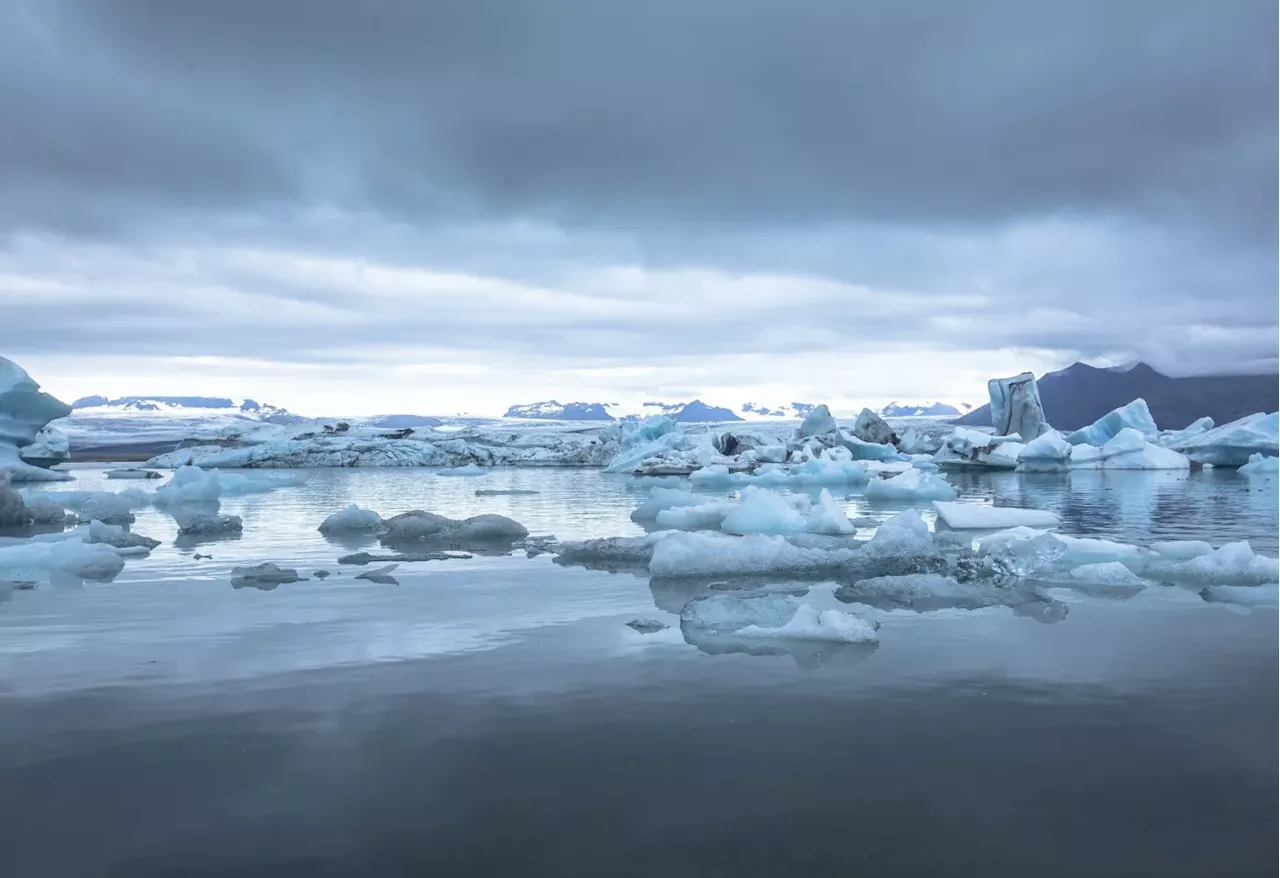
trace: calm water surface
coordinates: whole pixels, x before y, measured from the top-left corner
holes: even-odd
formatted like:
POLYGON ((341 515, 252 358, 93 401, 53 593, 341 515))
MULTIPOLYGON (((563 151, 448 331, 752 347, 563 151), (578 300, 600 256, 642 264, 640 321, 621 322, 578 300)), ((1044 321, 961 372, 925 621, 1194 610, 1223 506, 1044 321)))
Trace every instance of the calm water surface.
MULTIPOLYGON (((396 585, 357 581, 335 558, 360 546, 326 541, 314 528, 329 513, 353 501, 387 515, 417 507, 456 516, 498 511, 561 539, 641 533, 627 517, 651 483, 584 470, 499 470, 479 479, 433 477, 421 470, 308 471, 305 485, 223 502, 222 510, 244 516, 242 539, 175 548, 173 519, 154 510, 140 511, 135 529, 165 542, 109 584, 61 584, 8 593, 0 617, 0 875, 928 875, 1268 875, 1276 873, 1277 613, 1205 604, 1193 590, 1152 586, 1124 601, 1055 590, 1071 612, 1051 625, 1010 610, 866 613, 882 622, 879 648, 769 643, 750 655, 685 642, 674 615, 688 594, 680 584, 557 566, 545 557, 506 556, 400 566, 396 585), (230 566, 265 561, 334 575, 266 590, 230 587, 230 566), (641 615, 673 626, 645 636, 623 624, 641 615), (536 496, 476 497, 476 489, 538 490, 536 496)), ((1192 474, 949 475, 965 498, 1057 510, 1067 532, 1145 543, 1160 539, 1250 540, 1259 551, 1277 552, 1277 483, 1216 471, 1192 474)), ((79 469, 76 489, 147 487, 79 469)), ((819 606, 835 606, 829 583, 785 583, 819 606)), ((856 492, 846 501, 851 515, 882 519, 904 506, 868 506, 856 492)))

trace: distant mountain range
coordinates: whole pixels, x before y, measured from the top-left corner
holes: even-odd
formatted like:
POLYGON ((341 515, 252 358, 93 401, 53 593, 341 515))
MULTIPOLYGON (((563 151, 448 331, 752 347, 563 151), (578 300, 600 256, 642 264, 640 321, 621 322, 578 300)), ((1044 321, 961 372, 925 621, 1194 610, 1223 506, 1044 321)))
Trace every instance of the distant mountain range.
MULTIPOLYGON (((1203 376, 1175 378, 1160 373, 1147 364, 1140 362, 1128 367, 1096 368, 1080 362, 1039 378, 1037 382, 1047 421, 1058 430, 1073 430, 1090 424, 1106 413, 1137 398, 1145 400, 1158 427, 1162 429, 1181 429, 1200 417, 1211 416, 1219 425, 1256 412, 1273 412, 1280 408, 1280 375, 1203 376)), ((961 425, 986 426, 991 424, 990 408, 985 404, 954 422, 961 425)))
POLYGON ((194 396, 128 396, 112 399, 98 394, 76 399, 71 405, 73 410, 91 408, 115 408, 122 411, 145 412, 157 412, 181 409, 216 409, 220 410, 235 409, 247 414, 262 415, 288 413, 285 409, 247 399, 237 402, 229 398, 194 396))
POLYGON ((534 403, 510 406, 503 417, 510 418, 552 420, 597 421, 612 421, 616 419, 607 409, 609 404, 578 402, 562 404, 555 400, 548 400, 534 403))
POLYGON ((749 402, 742 405, 740 411, 744 414, 757 417, 796 420, 801 420, 809 414, 816 406, 815 404, 792 402, 786 405, 771 408, 767 406, 749 402))
POLYGON ((961 403, 959 407, 939 402, 911 403, 900 403, 895 401, 880 409, 879 414, 883 417, 956 417, 968 412, 973 408, 969 404, 961 403))

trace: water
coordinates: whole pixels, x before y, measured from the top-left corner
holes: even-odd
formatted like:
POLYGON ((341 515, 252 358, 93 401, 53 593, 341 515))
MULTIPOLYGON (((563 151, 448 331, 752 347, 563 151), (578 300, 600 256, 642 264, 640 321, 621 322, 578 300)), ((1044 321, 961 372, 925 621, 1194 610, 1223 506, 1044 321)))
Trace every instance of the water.
MULTIPOLYGON (((177 549, 171 517, 143 509, 134 528, 165 542, 109 584, 58 585, 11 593, 0 612, 0 875, 270 875, 1274 875, 1277 756, 1277 614, 1205 604, 1192 589, 1153 586, 1122 602, 1059 589, 1070 615, 1047 625, 1004 608, 927 613, 869 612, 883 624, 878 649, 769 643, 762 654, 711 654, 686 641, 673 615, 686 595, 674 584, 554 565, 548 558, 501 557, 400 566, 397 586, 358 581, 334 560, 357 546, 327 542, 314 528, 329 513, 353 501, 387 515, 421 507, 456 517, 496 511, 561 539, 642 533, 627 517, 651 483, 584 470, 500 470, 482 478, 433 478, 418 469, 309 471, 305 485, 223 502, 246 522, 243 538, 177 549), (334 576, 262 590, 230 587, 230 567, 265 560, 334 576), (625 627, 636 616, 672 624, 651 635, 625 627), (537 490, 537 495, 476 497, 477 488, 537 490)), ((965 496, 1059 511, 1066 532, 1145 543, 1160 539, 1250 540, 1260 551, 1277 552, 1277 483, 1218 472, 949 476, 965 496)), ((76 489, 153 487, 78 469, 76 489)), ((846 503, 851 515, 884 518, 904 505, 869 506, 855 493, 846 503)), ((833 607, 830 583, 801 583, 810 602, 833 607)))

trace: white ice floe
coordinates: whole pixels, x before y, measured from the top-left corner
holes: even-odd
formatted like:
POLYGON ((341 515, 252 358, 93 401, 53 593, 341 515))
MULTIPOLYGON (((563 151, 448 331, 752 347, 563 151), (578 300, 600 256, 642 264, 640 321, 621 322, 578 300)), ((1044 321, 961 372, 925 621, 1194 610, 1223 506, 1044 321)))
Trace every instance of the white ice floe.
POLYGON ((1159 433, 1145 400, 1139 398, 1106 414, 1093 423, 1069 434, 1066 438, 1071 445, 1084 445, 1103 446, 1118 435, 1122 430, 1129 429, 1135 430, 1148 439, 1154 439, 1159 433))
POLYGON ((282 475, 276 476, 235 474, 202 469, 196 466, 182 466, 175 471, 169 482, 157 488, 153 496, 155 505, 162 507, 171 507, 189 504, 217 502, 221 497, 270 492, 278 488, 299 485, 303 477, 299 474, 282 475))
POLYGON ((787 534, 810 533, 835 535, 852 534, 855 528, 827 490, 823 489, 816 500, 808 495, 774 491, 756 486, 747 486, 738 499, 707 499, 674 489, 654 488, 649 496, 632 514, 633 521, 651 521, 660 528, 683 530, 719 530, 732 534, 787 534))
POLYGON ((1280 473, 1280 457, 1272 456, 1265 456, 1259 453, 1250 455, 1248 462, 1239 468, 1238 472, 1248 475, 1257 476, 1274 476, 1280 473))
POLYGON ((1018 435, 1027 441, 1037 438, 1049 428, 1044 413, 1036 381, 1032 373, 1026 372, 1010 378, 991 379, 988 383, 992 424, 997 435, 1018 435))
POLYGON ((741 597, 730 595, 713 595, 689 601, 681 612, 681 623, 717 635, 753 639, 770 639, 857 643, 878 643, 877 624, 838 610, 820 610, 808 604, 768 595, 741 597))
POLYGON ((655 521, 660 512, 670 509, 700 506, 708 502, 708 498, 696 495, 684 489, 658 486, 650 489, 648 497, 630 514, 631 520, 638 522, 648 522, 655 521))
POLYGON ((0 356, 0 473, 8 473, 13 481, 66 481, 72 477, 68 474, 33 465, 23 460, 21 450, 34 442, 49 422, 70 415, 70 407, 50 395, 39 390, 39 385, 20 367, 10 360, 0 356))
POLYGON ((933 505, 940 519, 951 529, 1005 529, 1017 527, 1044 528, 1057 527, 1060 523, 1058 516, 1048 511, 1022 508, 988 506, 959 502, 935 501, 933 505))
POLYGON ((113 524, 127 524, 134 521, 134 511, 150 505, 152 497, 146 492, 134 489, 117 492, 75 491, 60 491, 42 492, 29 489, 22 491, 27 508, 43 510, 40 519, 52 523, 60 519, 52 511, 54 507, 73 510, 77 519, 82 522, 97 520, 113 524))
POLYGON ((1073 447, 1056 430, 1050 430, 1025 445, 1019 454, 1016 467, 1017 472, 1064 472, 1068 468, 1073 447))
POLYGON ((462 466, 446 468, 436 471, 436 475, 442 476, 465 477, 473 477, 484 476, 488 474, 489 470, 474 464, 467 464, 462 466))
POLYGON ((1187 560, 1212 553, 1214 549, 1210 543, 1203 541, 1191 540, 1179 541, 1158 541, 1150 544, 1149 549, 1164 558, 1170 560, 1187 560))
POLYGON ((845 460, 841 461, 822 458, 818 458, 790 465, 764 464, 749 472, 731 472, 728 466, 719 464, 702 467, 690 473, 690 483, 697 486, 722 488, 752 485, 775 487, 791 487, 866 483, 871 477, 872 467, 885 466, 879 462, 845 460))
POLYGON ((160 545, 160 541, 128 531, 121 527, 104 523, 93 519, 85 530, 84 544, 105 544, 115 549, 119 555, 145 555, 160 545))
POLYGON ((649 572, 655 576, 677 576, 698 577, 733 574, 738 575, 759 575, 784 572, 799 573, 836 568, 852 559, 857 550, 797 547, 780 535, 755 534, 746 536, 736 536, 714 532, 689 533, 670 533, 655 543, 649 565, 649 572))
POLYGON ((1168 447, 1185 454, 1195 463, 1231 467, 1238 467, 1247 464, 1254 453, 1269 457, 1280 457, 1280 413, 1257 413, 1201 433, 1169 443, 1168 447))
POLYGON ((1119 470, 1185 470, 1190 468, 1190 460, 1181 453, 1147 442, 1143 433, 1136 429, 1126 427, 1122 429, 1101 448, 1101 468, 1119 470))
POLYGON ((84 543, 71 538, 53 541, 28 541, 15 545, 0 546, 0 580, 15 581, 45 581, 53 574, 63 574, 85 579, 104 581, 114 578, 124 567, 124 560, 118 552, 108 545, 84 543))
POLYGON ((871 499, 898 500, 954 499, 958 494, 955 489, 941 474, 926 472, 916 469, 911 469, 891 478, 872 481, 866 488, 866 498, 871 499))
POLYGON ((23 461, 39 466, 47 467, 66 460, 70 457, 69 438, 65 432, 50 423, 38 431, 31 443, 19 449, 19 454, 23 461))
POLYGON ((1188 560, 1170 563, 1151 563, 1146 572, 1152 577, 1190 583, 1212 585, 1259 585, 1277 581, 1280 577, 1280 562, 1275 558, 1256 554, 1246 540, 1227 544, 1211 552, 1188 560))
POLYGON ((384 524, 382 517, 375 511, 362 508, 356 504, 352 504, 343 509, 330 515, 319 525, 318 530, 323 533, 365 532, 382 530, 384 524))

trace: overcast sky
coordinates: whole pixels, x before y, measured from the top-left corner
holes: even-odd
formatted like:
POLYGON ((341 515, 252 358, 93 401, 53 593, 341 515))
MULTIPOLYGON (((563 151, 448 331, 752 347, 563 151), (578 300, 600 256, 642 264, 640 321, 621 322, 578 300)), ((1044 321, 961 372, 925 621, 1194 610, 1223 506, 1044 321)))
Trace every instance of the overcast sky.
POLYGON ((702 398, 713 403, 826 401, 841 409, 896 399, 985 400, 986 378, 1089 361, 1145 360, 1172 374, 1277 370, 1277 5, 1274 0, 1075 0, 1071 3, 1023 0, 627 0, 9 0, 0 46, 0 348, 56 395, 195 393, 254 397, 308 413, 499 412, 512 402, 702 398))

